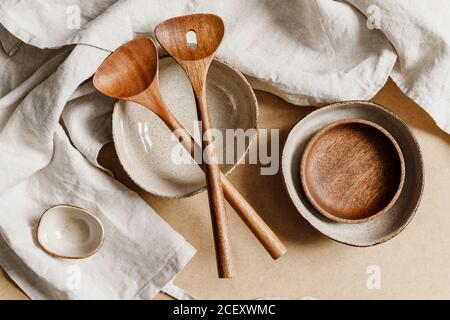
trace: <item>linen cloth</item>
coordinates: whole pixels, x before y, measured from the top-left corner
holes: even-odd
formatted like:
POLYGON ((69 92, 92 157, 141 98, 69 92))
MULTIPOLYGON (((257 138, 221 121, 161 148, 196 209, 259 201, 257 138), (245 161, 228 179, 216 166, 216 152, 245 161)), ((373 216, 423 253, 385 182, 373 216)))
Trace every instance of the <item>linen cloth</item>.
POLYGON ((446 0, 396 0, 333 1, 329 0, 228 0, 224 1, 192 0, 35 0, 31 1, 1 0, 0 5, 0 69, 0 201, 0 263, 31 298, 149 298, 169 282, 194 254, 194 250, 133 192, 128 190, 99 168, 96 158, 101 146, 110 140, 112 100, 95 92, 89 79, 106 56, 123 43, 139 35, 153 36, 152 31, 159 22, 169 17, 195 12, 211 12, 222 16, 226 26, 226 35, 217 55, 243 71, 256 89, 267 90, 297 105, 318 105, 342 100, 369 99, 376 94, 390 75, 404 92, 425 109, 443 130, 450 133, 450 22, 446 17, 450 11, 450 3, 446 0), (81 270, 82 285, 76 290, 67 287, 68 271, 74 262, 53 259, 37 248, 34 232, 37 218, 47 207, 62 202, 71 203, 93 210, 105 224, 107 237, 102 250, 92 258, 75 263, 81 270))

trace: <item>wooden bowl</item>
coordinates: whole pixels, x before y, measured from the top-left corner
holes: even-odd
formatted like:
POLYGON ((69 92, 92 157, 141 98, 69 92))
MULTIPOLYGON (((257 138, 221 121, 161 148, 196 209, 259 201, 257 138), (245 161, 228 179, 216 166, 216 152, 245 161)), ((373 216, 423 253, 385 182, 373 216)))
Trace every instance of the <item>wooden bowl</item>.
POLYGON ((394 238, 406 229, 418 212, 423 192, 425 181, 424 166, 420 146, 412 131, 405 122, 391 111, 375 103, 366 101, 344 101, 322 107, 312 112, 300 120, 291 130, 284 144, 281 163, 283 181, 289 196, 300 216, 319 232, 333 240, 348 245, 358 247, 366 247, 378 245, 394 238), (305 194, 300 178, 300 165, 302 156, 307 145, 311 139, 319 130, 336 121, 346 119, 363 119, 377 124, 385 129, 395 140, 401 148, 405 164, 405 177, 403 187, 397 200, 387 212, 374 219, 361 223, 339 223, 326 217, 313 206, 305 194))
POLYGON ((309 201, 321 214, 334 221, 342 223, 363 223, 383 214, 393 205, 399 196, 403 186, 405 177, 405 166, 402 152, 397 142, 385 129, 375 123, 361 119, 347 119, 331 123, 314 135, 307 145, 302 157, 300 168, 300 179, 305 193, 309 201))

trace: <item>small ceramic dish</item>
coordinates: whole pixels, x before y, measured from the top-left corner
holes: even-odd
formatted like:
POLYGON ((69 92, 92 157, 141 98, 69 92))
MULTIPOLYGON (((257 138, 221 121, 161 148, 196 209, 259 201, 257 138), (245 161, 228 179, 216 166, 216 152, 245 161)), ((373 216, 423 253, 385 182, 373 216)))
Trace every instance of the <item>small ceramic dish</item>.
MULTIPOLYGON (((205 190, 206 184, 204 174, 198 165, 192 162, 189 154, 185 152, 166 126, 160 119, 147 109, 132 102, 118 101, 115 106, 113 114, 113 138, 120 162, 131 179, 144 190, 159 196, 171 198, 178 198, 191 196, 205 190), (180 151, 184 153, 189 163, 182 161, 174 162, 174 158, 178 157, 180 151)), ((209 70, 207 81, 207 97, 210 114, 213 127, 219 129, 225 141, 225 129, 241 129, 245 130, 257 128, 258 105, 253 90, 243 75, 231 66, 219 60, 214 60, 209 70)), ((195 138, 198 132, 196 107, 191 85, 184 72, 173 59, 167 57, 160 60, 160 87, 162 97, 174 115, 195 138)), ((223 173, 228 174, 245 156, 252 142, 256 136, 256 130, 249 130, 245 143, 245 148, 237 148, 235 143, 235 150, 227 150, 225 145, 223 149, 218 147, 217 154, 219 159, 225 159, 228 152, 234 152, 235 158, 220 166, 223 173)))
POLYGON ((74 259, 81 259, 89 257, 98 251, 103 243, 104 235, 104 230, 101 221, 92 213, 87 210, 75 206, 67 205, 56 205, 44 212, 40 219, 37 230, 37 236, 38 242, 44 251, 51 255, 59 258, 74 259))
POLYGON ((403 155, 399 146, 393 137, 382 127, 372 122, 361 119, 346 119, 331 123, 314 135, 306 147, 302 157, 300 172, 300 176, 304 192, 314 207, 321 213, 333 221, 344 223, 362 223, 373 219, 385 213, 396 201, 403 186, 405 172, 403 155))
POLYGON ((319 109, 311 113, 298 122, 290 132, 284 147, 282 157, 282 170, 284 182, 290 197, 300 214, 316 229, 333 240, 349 245, 363 247, 379 244, 392 238, 401 232, 413 218, 420 202, 424 183, 424 176, 422 158, 420 148, 414 136, 406 124, 392 112, 374 103, 362 101, 349 101, 333 104, 319 109), (313 206, 303 190, 300 178, 300 164, 303 153, 310 139, 320 130, 333 122, 347 119, 361 119, 375 123, 386 130, 398 144, 403 155, 405 170, 403 187, 396 201, 385 213, 370 220, 360 223, 338 223, 326 217, 313 206))

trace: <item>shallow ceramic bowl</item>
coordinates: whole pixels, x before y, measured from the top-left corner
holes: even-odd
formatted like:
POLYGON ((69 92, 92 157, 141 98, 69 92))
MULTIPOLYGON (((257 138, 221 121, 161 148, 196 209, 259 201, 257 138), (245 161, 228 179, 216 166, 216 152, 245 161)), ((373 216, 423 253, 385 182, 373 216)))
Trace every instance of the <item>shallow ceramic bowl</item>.
MULTIPOLYGON (((114 108, 113 117, 113 135, 116 149, 121 163, 127 173, 135 183, 145 190, 155 195, 172 198, 191 196, 204 190, 206 185, 204 174, 197 164, 190 161, 186 163, 178 159, 181 153, 186 160, 191 160, 190 155, 183 150, 169 130, 158 117, 143 107, 131 102, 119 101, 114 108)), ((214 128, 219 129, 225 138, 225 129, 257 129, 258 106, 254 92, 242 74, 229 65, 219 60, 213 60, 207 78, 207 97, 211 120, 214 128)), ((162 58, 160 62, 160 82, 162 97, 175 116, 195 138, 200 129, 194 129, 198 118, 192 89, 186 75, 172 58, 162 58)), ((243 159, 251 143, 255 138, 257 132, 250 132, 245 143, 245 148, 238 150, 235 145, 235 158, 229 163, 220 165, 222 172, 227 174, 243 159)), ((231 150, 222 149, 218 147, 217 153, 219 160, 231 150)))
POLYGON ((104 235, 102 224, 98 218, 92 213, 84 209, 78 207, 67 205, 58 205, 48 209, 41 217, 37 231, 37 236, 38 242, 44 251, 56 257, 71 259, 81 259, 89 257, 98 251, 103 243, 104 235))
POLYGON ((330 238, 345 244, 356 246, 371 246, 387 241, 402 231, 413 218, 421 199, 424 181, 422 157, 419 146, 414 136, 406 124, 393 113, 374 103, 361 101, 351 101, 333 104, 316 110, 297 123, 291 131, 284 146, 282 158, 282 168, 283 178, 289 195, 300 214, 314 227, 322 233, 330 238), (311 204, 303 190, 300 179, 300 163, 302 155, 310 139, 320 130, 335 121, 356 118, 363 119, 377 124, 382 127, 397 141, 403 155, 405 166, 405 174, 403 186, 397 200, 386 213, 366 222, 355 224, 338 223, 329 219, 322 214, 311 204))
POLYGON ((380 126, 372 122, 361 119, 347 119, 334 122, 317 132, 308 143, 303 154, 300 169, 300 177, 305 194, 316 209, 330 219, 342 223, 362 223, 373 219, 387 212, 396 201, 403 186, 404 178, 404 160, 400 147, 392 136, 380 126))

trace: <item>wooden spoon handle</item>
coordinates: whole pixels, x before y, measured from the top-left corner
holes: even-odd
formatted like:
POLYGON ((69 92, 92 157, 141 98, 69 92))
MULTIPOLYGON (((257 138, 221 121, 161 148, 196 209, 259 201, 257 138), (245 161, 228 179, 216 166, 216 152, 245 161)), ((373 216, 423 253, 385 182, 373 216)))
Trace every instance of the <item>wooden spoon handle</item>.
POLYGON ((207 181, 208 193, 212 223, 215 246, 219 277, 222 278, 229 278, 234 276, 234 265, 233 260, 231 240, 227 215, 225 207, 224 197, 220 177, 220 171, 217 164, 209 164, 204 166, 205 168, 205 176, 207 181))
MULTIPOLYGON (((273 259, 277 259, 285 254, 287 250, 286 246, 282 242, 260 216, 257 212, 226 176, 226 175, 220 172, 220 176, 222 184, 224 195, 227 200, 239 216, 244 222, 254 235, 269 253, 273 259)), ((168 127, 176 134, 184 147, 191 155, 195 160, 196 147, 201 148, 196 143, 188 131, 177 121, 172 114, 167 114, 164 118, 168 127)))
POLYGON ((224 278, 229 278, 234 276, 234 268, 230 233, 225 205, 225 201, 220 176, 220 171, 217 160, 214 139, 211 128, 211 124, 206 102, 206 96, 204 87, 198 91, 194 90, 199 117, 201 121, 203 138, 202 140, 203 160, 203 166, 206 178, 212 223, 219 277, 224 278))
POLYGON ((230 204, 254 235, 269 253, 273 259, 277 259, 284 255, 287 251, 286 247, 282 242, 248 202, 242 194, 238 191, 227 177, 221 172, 221 180, 225 197, 230 204))

